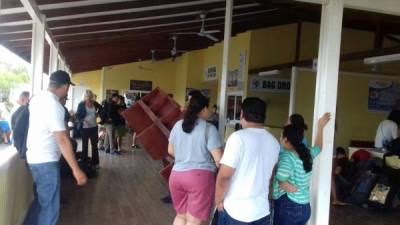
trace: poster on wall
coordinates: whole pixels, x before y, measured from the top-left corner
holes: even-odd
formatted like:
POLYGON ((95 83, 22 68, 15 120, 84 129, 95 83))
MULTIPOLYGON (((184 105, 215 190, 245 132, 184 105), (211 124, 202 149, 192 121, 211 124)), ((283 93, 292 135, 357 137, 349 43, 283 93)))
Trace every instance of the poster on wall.
POLYGON ((250 76, 250 91, 266 92, 281 93, 290 93, 290 79, 272 78, 265 77, 259 76, 253 75, 255 76, 250 76))
POLYGON ((152 91, 152 81, 133 80, 130 80, 130 90, 148 91, 152 91))
POLYGON ((385 112, 391 111, 393 109, 400 109, 400 83, 395 82, 391 81, 370 81, 369 86, 368 110, 372 111, 385 112))
POLYGON ((216 66, 211 66, 207 68, 206 68, 204 72, 204 78, 203 76, 204 81, 209 81, 216 80, 217 78, 216 66))
POLYGON ((117 90, 107 89, 106 92, 106 99, 110 99, 113 94, 119 94, 119 91, 117 90))
POLYGON ((239 82, 239 71, 237 68, 236 70, 230 71, 229 70, 228 77, 228 87, 237 87, 239 82))

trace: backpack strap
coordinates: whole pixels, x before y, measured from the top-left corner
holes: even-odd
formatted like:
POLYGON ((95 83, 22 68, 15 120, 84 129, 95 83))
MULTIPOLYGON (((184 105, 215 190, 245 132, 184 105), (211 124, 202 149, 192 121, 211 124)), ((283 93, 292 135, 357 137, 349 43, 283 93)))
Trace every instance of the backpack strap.
POLYGON ((210 130, 209 132, 210 128, 211 124, 210 124, 206 121, 205 135, 206 147, 207 145, 208 141, 208 137, 210 130))

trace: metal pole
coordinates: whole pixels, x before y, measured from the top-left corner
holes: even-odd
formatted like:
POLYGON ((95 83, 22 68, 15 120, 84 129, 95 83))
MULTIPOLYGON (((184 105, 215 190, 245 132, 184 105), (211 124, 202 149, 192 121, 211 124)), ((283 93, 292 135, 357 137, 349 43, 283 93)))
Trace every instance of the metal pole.
POLYGON ((228 70, 229 54, 230 43, 232 23, 233 0, 226 0, 225 24, 224 40, 223 49, 222 72, 220 84, 220 93, 219 97, 220 97, 219 105, 220 103, 219 122, 219 131, 222 138, 226 137, 225 136, 226 113, 227 85, 228 70))
POLYGON ((289 111, 289 116, 295 113, 296 102, 296 98, 297 82, 298 71, 297 67, 292 67, 291 75, 290 90, 290 94, 289 111))
POLYGON ((319 51, 318 57, 316 89, 314 110, 313 139, 312 143, 315 143, 317 128, 318 118, 326 112, 332 113, 331 121, 324 130, 323 150, 319 157, 314 161, 312 182, 311 189, 311 202, 312 212, 310 224, 315 225, 329 225, 331 186, 331 178, 334 141, 337 94, 338 86, 340 54, 341 38, 344 0, 330 0, 322 6, 319 51))

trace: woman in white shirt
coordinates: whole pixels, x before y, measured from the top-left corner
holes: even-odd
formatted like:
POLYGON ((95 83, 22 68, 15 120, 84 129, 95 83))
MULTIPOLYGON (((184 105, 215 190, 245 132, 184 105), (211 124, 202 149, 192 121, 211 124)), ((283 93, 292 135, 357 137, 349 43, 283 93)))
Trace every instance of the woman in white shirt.
POLYGON ((375 141, 375 147, 378 148, 383 148, 387 149, 390 145, 391 141, 397 138, 398 136, 398 129, 400 122, 400 110, 392 110, 387 119, 381 122, 378 127, 376 134, 375 141))

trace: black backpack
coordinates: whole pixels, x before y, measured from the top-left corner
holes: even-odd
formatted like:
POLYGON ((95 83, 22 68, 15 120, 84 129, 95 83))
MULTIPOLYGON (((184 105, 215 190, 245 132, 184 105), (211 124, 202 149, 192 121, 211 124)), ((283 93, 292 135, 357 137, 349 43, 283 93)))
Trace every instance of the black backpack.
POLYGON ((24 159, 26 158, 27 144, 27 138, 29 126, 29 105, 23 105, 25 106, 20 106, 17 111, 13 114, 14 119, 15 117, 15 122, 13 128, 12 126, 13 134, 13 141, 14 145, 18 152, 20 156, 20 158, 24 159))
POLYGON ((109 107, 109 103, 107 101, 103 101, 100 109, 102 109, 98 111, 99 115, 100 119, 101 119, 100 124, 104 124, 108 121, 109 117, 109 111, 108 113, 109 107))

